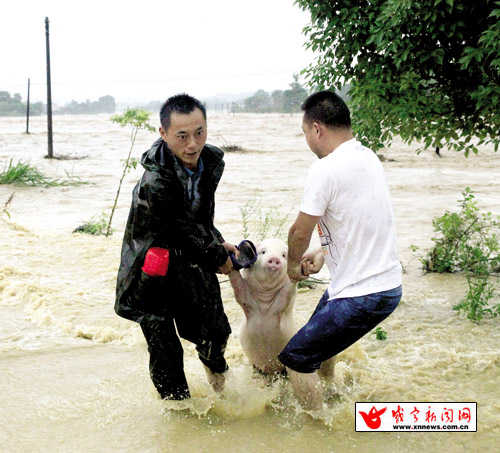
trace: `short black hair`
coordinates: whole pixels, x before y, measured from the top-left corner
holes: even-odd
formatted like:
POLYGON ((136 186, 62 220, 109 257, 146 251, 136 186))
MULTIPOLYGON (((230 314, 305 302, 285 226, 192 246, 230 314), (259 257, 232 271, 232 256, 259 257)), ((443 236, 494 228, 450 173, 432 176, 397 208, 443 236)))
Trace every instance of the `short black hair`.
POLYGON ((171 114, 175 112, 182 114, 188 114, 192 112, 197 108, 201 110, 201 111, 206 121, 206 109, 202 102, 195 98, 185 93, 181 93, 170 97, 164 102, 160 110, 160 121, 163 128, 166 131, 170 125, 171 114))
POLYGON ((325 90, 311 94, 303 103, 301 108, 304 113, 304 120, 309 124, 313 122, 320 122, 331 128, 339 128, 350 129, 351 125, 350 111, 341 97, 332 91, 325 90))

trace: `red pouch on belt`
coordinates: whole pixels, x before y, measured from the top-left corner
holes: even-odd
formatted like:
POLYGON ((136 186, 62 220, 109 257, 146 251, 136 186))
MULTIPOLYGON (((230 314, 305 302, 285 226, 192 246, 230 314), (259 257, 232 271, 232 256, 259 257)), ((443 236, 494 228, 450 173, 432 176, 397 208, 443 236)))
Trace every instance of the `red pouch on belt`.
POLYGON ((167 272, 168 268, 169 260, 169 250, 164 248, 156 247, 152 247, 147 251, 142 270, 150 276, 156 277, 159 276, 165 276, 167 272))

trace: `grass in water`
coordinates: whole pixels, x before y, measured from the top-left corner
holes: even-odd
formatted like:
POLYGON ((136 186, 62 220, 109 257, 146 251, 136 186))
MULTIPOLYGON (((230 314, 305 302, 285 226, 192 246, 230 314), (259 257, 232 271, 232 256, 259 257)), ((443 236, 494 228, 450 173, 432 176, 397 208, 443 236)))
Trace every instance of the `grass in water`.
POLYGON ((222 139, 224 143, 220 148, 225 152, 240 152, 244 151, 243 148, 235 144, 229 144, 229 143, 223 136, 222 139))
POLYGON ((70 176, 66 170, 66 175, 69 179, 63 180, 51 178, 44 175, 34 166, 27 162, 18 161, 17 164, 13 164, 13 159, 10 159, 9 163, 5 165, 3 172, 0 173, 0 185, 36 186, 75 186, 88 183, 79 178, 71 175, 70 176))
POLYGON ((0 217, 4 215, 5 214, 9 219, 10 217, 9 208, 12 201, 14 197, 14 193, 12 193, 7 200, 4 205, 1 211, 0 212, 0 217))
POLYGON ((382 329, 381 327, 377 327, 371 334, 371 335, 375 335, 377 340, 379 340, 383 341, 387 339, 387 332, 382 329))
POLYGON ((287 232, 285 227, 289 214, 293 208, 293 205, 290 209, 289 212, 283 215, 280 211, 282 206, 272 207, 266 209, 263 207, 262 198, 253 198, 247 200, 244 206, 240 207, 240 211, 242 218, 242 235, 244 239, 252 237, 256 240, 260 241, 271 237, 281 239, 286 241, 286 236, 287 232))
MULTIPOLYGON (((95 235, 107 235, 107 228, 109 220, 109 215, 103 212, 99 215, 95 215, 89 220, 74 230, 73 233, 81 233, 95 235)), ((110 234, 113 230, 111 229, 110 234)))

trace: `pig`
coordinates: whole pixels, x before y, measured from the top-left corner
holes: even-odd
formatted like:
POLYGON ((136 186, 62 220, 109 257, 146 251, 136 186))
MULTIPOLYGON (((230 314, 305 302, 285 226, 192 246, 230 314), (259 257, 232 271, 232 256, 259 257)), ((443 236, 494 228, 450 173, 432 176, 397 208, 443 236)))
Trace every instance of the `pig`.
MULTIPOLYGON (((324 379, 333 378, 335 356, 323 363, 317 373, 302 374, 285 367, 278 359, 278 355, 298 329, 293 316, 293 309, 296 292, 296 284, 287 276, 287 259, 288 247, 283 241, 276 239, 268 239, 256 244, 258 257, 253 266, 240 272, 233 269, 229 274, 229 277, 237 303, 241 306, 244 312, 240 333, 240 342, 243 350, 253 366, 264 375, 273 376, 286 372, 288 375, 295 394, 303 408, 316 411, 324 408, 320 377, 324 379)), ((309 268, 314 261, 314 253, 306 253, 303 259, 303 268, 309 268)))
POLYGON ((287 257, 288 247, 284 242, 278 239, 267 239, 256 244, 258 257, 253 266, 240 272, 233 269, 230 273, 229 277, 237 303, 241 306, 244 312, 240 333, 240 342, 244 352, 254 367, 262 373, 268 375, 285 372, 285 367, 278 359, 278 355, 298 329, 293 316, 293 309, 296 291, 296 284, 291 281, 287 274, 287 257))

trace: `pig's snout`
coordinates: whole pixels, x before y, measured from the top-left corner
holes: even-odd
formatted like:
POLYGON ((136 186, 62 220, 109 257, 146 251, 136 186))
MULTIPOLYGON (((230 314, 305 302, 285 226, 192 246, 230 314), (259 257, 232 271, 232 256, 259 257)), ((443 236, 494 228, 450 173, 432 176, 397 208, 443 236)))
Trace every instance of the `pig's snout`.
POLYGON ((269 257, 266 262, 266 265, 269 269, 273 271, 277 271, 281 269, 283 267, 283 263, 281 261, 278 257, 269 257))

